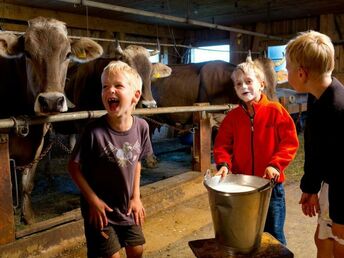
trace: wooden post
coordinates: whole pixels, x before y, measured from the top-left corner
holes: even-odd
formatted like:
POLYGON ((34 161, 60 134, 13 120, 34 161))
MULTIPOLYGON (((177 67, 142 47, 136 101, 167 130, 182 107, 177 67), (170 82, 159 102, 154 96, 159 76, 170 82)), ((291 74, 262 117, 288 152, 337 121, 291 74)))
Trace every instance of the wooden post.
MULTIPOLYGON (((211 152, 211 132, 210 119, 209 115, 206 111, 194 112, 193 118, 194 124, 198 124, 198 128, 195 129, 193 143, 193 159, 192 163, 194 171, 199 171, 205 173, 210 167, 211 162, 210 158, 211 152)), ((210 103, 195 103, 194 106, 208 106, 210 103)))
POLYGON ((9 139, 7 134, 0 134, 0 245, 9 243, 15 241, 15 230, 13 209, 12 190, 12 186, 10 172, 9 156, 8 139, 9 139))

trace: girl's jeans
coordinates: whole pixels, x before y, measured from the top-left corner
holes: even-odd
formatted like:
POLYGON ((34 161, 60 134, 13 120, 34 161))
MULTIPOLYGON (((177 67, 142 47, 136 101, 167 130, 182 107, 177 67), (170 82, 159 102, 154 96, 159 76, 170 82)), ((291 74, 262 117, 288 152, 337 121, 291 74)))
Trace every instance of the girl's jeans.
POLYGON ((286 245, 286 239, 284 233, 284 226, 286 214, 285 195, 284 187, 282 183, 277 183, 272 190, 270 202, 267 216, 264 231, 269 233, 272 235, 283 244, 286 245))

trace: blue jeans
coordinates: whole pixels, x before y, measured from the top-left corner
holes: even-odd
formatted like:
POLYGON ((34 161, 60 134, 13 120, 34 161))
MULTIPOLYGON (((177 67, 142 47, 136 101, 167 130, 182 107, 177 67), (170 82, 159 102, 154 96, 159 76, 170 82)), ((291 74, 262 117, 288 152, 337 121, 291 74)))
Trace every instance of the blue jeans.
POLYGON ((269 233, 272 235, 283 244, 286 245, 286 239, 284 233, 284 226, 286 214, 285 195, 284 187, 282 183, 277 183, 272 190, 270 202, 266 220, 264 231, 269 233))

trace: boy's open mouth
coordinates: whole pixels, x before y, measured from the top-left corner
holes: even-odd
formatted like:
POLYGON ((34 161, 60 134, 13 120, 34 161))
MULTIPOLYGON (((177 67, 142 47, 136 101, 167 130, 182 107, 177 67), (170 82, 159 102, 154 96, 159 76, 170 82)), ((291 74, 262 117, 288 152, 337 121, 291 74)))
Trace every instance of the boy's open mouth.
POLYGON ((119 99, 117 98, 109 98, 108 101, 109 106, 116 105, 118 105, 119 101, 119 99))

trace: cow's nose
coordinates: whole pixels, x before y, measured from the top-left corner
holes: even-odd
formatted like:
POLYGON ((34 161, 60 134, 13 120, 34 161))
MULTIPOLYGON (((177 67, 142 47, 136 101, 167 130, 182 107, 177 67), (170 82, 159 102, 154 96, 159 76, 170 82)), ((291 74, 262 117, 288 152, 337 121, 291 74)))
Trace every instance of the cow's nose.
POLYGON ((156 108, 157 106, 157 104, 155 100, 151 101, 142 100, 139 104, 141 104, 142 108, 156 108))
POLYGON ((37 97, 35 105, 35 112, 40 114, 49 113, 65 112, 68 108, 67 107, 66 100, 65 96, 61 93, 57 92, 51 92, 47 93, 42 93, 37 97))
POLYGON ((56 101, 56 110, 61 110, 64 106, 65 100, 64 96, 60 96, 62 97, 58 97, 56 101))
POLYGON ((39 96, 38 99, 41 109, 45 111, 47 110, 49 105, 48 106, 48 102, 46 98, 42 96, 39 96))

